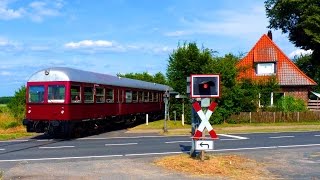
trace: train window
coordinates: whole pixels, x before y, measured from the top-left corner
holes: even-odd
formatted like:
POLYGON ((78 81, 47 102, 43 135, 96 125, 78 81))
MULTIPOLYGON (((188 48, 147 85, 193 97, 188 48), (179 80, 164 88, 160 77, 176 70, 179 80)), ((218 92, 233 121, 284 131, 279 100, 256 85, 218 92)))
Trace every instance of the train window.
POLYGON ((154 93, 153 100, 153 102, 158 102, 158 93, 154 93))
POLYGON ((148 102, 149 100, 149 92, 144 92, 144 102, 148 102))
POLYGON ((106 102, 109 103, 113 103, 114 101, 114 90, 112 89, 106 89, 106 102))
POLYGON ((63 85, 49 85, 48 88, 48 103, 63 103, 65 99, 65 86, 63 85))
POLYGON ((32 103, 43 103, 44 101, 44 92, 45 90, 44 86, 29 86, 29 102, 32 103))
POLYGON ((132 102, 138 102, 138 92, 136 91, 132 91, 132 102))
POLYGON ((153 102, 153 98, 154 94, 155 93, 151 92, 149 94, 149 102, 153 102))
POLYGON ((93 101, 93 87, 84 87, 84 102, 87 103, 92 103, 93 101))
POLYGON ((126 103, 131 103, 132 101, 132 91, 126 90, 125 94, 126 96, 125 95, 126 101, 126 103))
POLYGON ((105 101, 105 89, 101 87, 97 87, 96 90, 96 102, 99 103, 104 103, 105 101))
POLYGON ((143 102, 144 100, 144 92, 140 91, 139 90, 138 95, 139 102, 143 102))
POLYGON ((74 103, 80 103, 81 101, 81 90, 80 86, 76 86, 75 85, 71 86, 71 91, 70 89, 71 93, 71 102, 74 103))

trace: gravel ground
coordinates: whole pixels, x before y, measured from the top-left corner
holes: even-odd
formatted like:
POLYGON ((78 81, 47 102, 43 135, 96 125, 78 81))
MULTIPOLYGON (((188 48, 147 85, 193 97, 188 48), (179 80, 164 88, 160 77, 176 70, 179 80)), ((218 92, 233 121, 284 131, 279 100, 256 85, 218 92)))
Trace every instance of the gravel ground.
POLYGON ((118 159, 110 159, 98 160, 66 162, 61 161, 33 162, 7 163, 5 166, 1 165, 0 166, 4 173, 3 179, 9 179, 42 180, 61 179, 76 180, 81 179, 85 180, 106 179, 130 179, 134 180, 149 179, 157 180, 164 179, 195 179, 195 177, 181 174, 160 168, 153 164, 154 157, 142 158, 118 159))
MULTIPOLYGON (((46 179, 91 179, 140 179, 193 179, 207 179, 204 177, 199 177, 187 175, 158 167, 153 164, 153 160, 158 157, 136 157, 134 158, 129 158, 89 160, 59 161, 24 162, 1 163, 0 168, 3 172, 3 179, 37 179, 41 180, 46 179)), ((245 156, 253 159, 266 165, 267 170, 271 172, 277 179, 297 179, 320 180, 320 150, 316 148, 309 148, 282 149, 268 150, 255 150, 243 152, 235 152, 229 154, 236 154, 245 156)), ((207 177, 210 179, 217 179, 214 177, 207 177)))

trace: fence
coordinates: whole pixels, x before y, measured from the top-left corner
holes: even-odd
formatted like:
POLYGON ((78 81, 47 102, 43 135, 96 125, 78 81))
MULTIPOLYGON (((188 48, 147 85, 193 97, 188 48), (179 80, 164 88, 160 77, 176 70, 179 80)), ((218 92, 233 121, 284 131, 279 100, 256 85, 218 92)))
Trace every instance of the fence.
POLYGON ((319 121, 320 123, 320 111, 308 111, 306 112, 255 112, 242 112, 238 114, 235 114, 229 117, 228 121, 233 121, 236 123, 267 123, 288 122, 314 122, 319 121))
POLYGON ((308 109, 312 111, 320 111, 320 100, 308 100, 308 109))

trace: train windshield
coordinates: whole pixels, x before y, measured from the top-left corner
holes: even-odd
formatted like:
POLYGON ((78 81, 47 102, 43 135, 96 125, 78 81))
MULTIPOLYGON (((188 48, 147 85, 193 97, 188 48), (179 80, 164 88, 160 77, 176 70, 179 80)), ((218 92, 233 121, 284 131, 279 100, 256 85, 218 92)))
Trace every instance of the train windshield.
POLYGON ((65 100, 65 86, 63 85, 49 85, 48 88, 48 103, 63 103, 65 100))
POLYGON ((27 100, 31 103, 43 103, 44 101, 44 90, 45 90, 44 86, 30 86, 29 89, 29 100, 27 100))

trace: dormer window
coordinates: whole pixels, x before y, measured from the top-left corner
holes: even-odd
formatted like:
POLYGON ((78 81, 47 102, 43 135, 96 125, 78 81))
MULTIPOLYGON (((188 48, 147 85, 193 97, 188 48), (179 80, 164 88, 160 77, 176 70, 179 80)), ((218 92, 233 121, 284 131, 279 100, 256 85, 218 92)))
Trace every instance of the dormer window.
POLYGON ((276 64, 274 63, 269 62, 271 63, 256 63, 256 67, 255 72, 256 70, 256 75, 261 76, 268 75, 272 75, 276 73, 276 64))

